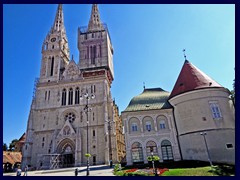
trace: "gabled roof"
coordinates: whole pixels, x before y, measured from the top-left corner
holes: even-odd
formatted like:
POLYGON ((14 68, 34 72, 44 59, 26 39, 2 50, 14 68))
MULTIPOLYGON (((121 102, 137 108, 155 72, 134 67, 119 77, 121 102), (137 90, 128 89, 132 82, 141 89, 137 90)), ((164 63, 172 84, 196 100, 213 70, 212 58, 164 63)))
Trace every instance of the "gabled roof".
POLYGON ((9 164, 21 163, 22 156, 21 152, 17 152, 3 151, 3 163, 11 163, 9 164))
POLYGON ((18 142, 25 142, 26 136, 25 132, 19 139, 18 142))
POLYGON ((222 87, 222 86, 208 76, 192 64, 187 60, 186 59, 180 73, 176 82, 169 98, 169 99, 175 96, 186 92, 204 88, 209 88, 213 87, 215 88, 222 87))
POLYGON ((149 89, 144 89, 144 90, 140 95, 133 97, 128 106, 123 112, 136 111, 148 110, 165 109, 167 109, 173 107, 169 104, 168 99, 170 93, 160 88, 153 88, 149 89))

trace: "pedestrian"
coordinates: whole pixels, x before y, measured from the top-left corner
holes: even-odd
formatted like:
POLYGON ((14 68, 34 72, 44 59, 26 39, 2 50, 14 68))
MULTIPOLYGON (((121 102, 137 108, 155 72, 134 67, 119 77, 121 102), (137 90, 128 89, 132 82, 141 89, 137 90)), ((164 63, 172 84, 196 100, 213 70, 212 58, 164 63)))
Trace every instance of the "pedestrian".
POLYGON ((26 165, 24 169, 24 175, 22 176, 27 176, 28 166, 26 165))
POLYGON ((16 172, 16 176, 21 176, 21 172, 22 172, 20 168, 20 167, 19 165, 16 172))
POLYGON ((78 168, 76 168, 75 171, 75 176, 78 176, 78 168))
POLYGON ((112 168, 113 162, 112 164, 112 160, 110 160, 110 168, 112 168))

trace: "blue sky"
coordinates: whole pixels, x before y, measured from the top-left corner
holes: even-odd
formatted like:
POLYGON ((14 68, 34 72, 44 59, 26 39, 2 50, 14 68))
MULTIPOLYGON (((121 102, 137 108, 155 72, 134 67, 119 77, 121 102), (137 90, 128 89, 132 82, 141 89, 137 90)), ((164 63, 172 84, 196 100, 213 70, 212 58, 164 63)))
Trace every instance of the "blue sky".
MULTIPOLYGON (((119 107, 120 112, 126 108, 132 97, 140 94, 143 90, 143 81, 145 84, 146 88, 160 87, 165 90, 170 92, 173 88, 184 62, 184 58, 182 50, 186 49, 187 59, 193 64, 223 86, 231 90, 235 74, 235 5, 227 4, 206 5, 170 4, 144 4, 140 5, 134 4, 109 5, 100 3, 99 8, 101 21, 108 25, 109 30, 114 49, 114 61, 115 78, 112 85, 112 95, 119 107)), ((48 32, 53 24, 57 8, 56 4, 47 5, 43 4, 36 5, 22 4, 15 5, 13 4, 3 5, 3 91, 3 142, 9 144, 12 139, 19 138, 26 130, 28 117, 31 103, 35 78, 40 76, 41 50, 42 44, 48 32)), ((70 53, 74 55, 74 59, 78 63, 79 53, 77 47, 77 28, 81 26, 87 26, 90 16, 91 4, 67 4, 63 5, 65 25, 70 48, 70 53)))

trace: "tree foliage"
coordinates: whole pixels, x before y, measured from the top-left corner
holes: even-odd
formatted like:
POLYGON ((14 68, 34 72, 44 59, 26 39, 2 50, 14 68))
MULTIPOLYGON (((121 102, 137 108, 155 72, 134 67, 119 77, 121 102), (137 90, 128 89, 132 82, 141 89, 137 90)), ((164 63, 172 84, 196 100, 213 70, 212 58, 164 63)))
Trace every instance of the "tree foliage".
POLYGON ((8 149, 8 147, 6 143, 3 143, 3 151, 7 151, 8 149))
POLYGON ((90 156, 91 158, 91 154, 87 153, 86 152, 85 157, 89 158, 90 156))
POLYGON ((235 80, 234 78, 233 89, 231 92, 230 97, 233 102, 234 106, 235 104, 235 80))
POLYGON ((159 161, 160 160, 159 156, 148 156, 147 159, 149 161, 159 161))
POLYGON ((15 145, 17 141, 18 143, 18 139, 13 139, 9 145, 9 151, 14 151, 15 149, 15 145))

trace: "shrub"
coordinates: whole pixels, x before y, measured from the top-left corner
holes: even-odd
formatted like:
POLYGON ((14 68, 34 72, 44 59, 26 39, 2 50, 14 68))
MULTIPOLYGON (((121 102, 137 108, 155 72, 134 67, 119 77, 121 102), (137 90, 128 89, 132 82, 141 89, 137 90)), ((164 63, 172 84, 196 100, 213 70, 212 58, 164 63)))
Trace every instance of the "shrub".
POLYGON ((91 157, 91 154, 86 153, 85 156, 86 157, 88 158, 91 157))
POLYGON ((114 172, 120 171, 121 169, 121 165, 119 164, 115 164, 114 168, 114 172))
POLYGON ((160 160, 159 156, 148 156, 147 159, 149 161, 159 161, 160 160))

